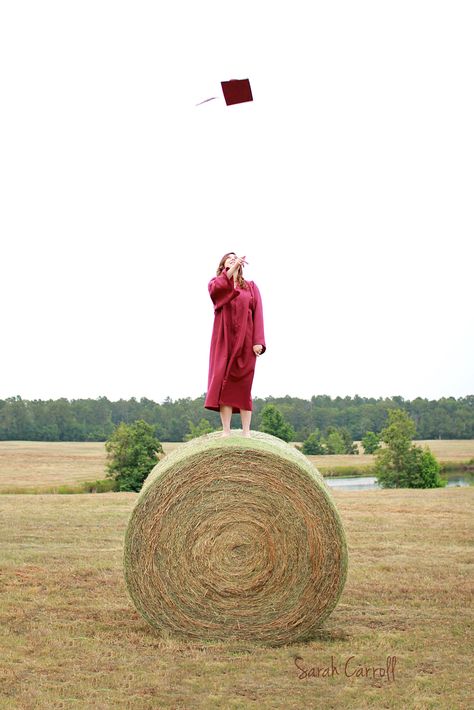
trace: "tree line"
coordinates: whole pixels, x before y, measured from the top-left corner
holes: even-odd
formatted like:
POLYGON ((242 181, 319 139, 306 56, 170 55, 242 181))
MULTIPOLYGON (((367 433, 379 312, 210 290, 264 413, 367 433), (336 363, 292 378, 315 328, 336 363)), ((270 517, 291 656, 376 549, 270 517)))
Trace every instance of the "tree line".
MULTIPOLYGON (((174 401, 168 396, 161 404, 146 398, 111 401, 106 397, 87 399, 26 400, 17 395, 0 401, 0 440, 79 441, 106 441, 121 422, 128 424, 141 419, 153 426, 155 435, 161 441, 183 441, 204 419, 211 429, 221 429, 219 413, 204 409, 205 393, 197 398, 182 398, 174 401)), ((402 408, 415 422, 418 439, 474 439, 474 394, 459 398, 446 397, 436 400, 417 398, 411 401, 399 396, 380 398, 366 398, 359 395, 333 398, 328 395, 314 395, 309 400, 288 396, 282 397, 253 398, 252 429, 260 430, 262 409, 270 403, 276 406, 286 422, 294 429, 296 441, 303 441, 317 429, 326 436, 335 428, 348 430, 353 440, 361 440, 368 431, 380 433, 387 424, 390 410, 402 408)), ((232 427, 240 428, 239 415, 233 415, 232 427)))

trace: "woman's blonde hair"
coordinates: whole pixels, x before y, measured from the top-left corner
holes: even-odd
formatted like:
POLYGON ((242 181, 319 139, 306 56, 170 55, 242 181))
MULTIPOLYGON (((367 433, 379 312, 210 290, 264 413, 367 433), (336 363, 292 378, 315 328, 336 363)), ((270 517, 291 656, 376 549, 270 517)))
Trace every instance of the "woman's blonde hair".
MULTIPOLYGON (((229 252, 224 255, 220 261, 216 273, 217 277, 222 273, 225 267, 225 262, 229 256, 233 255, 236 256, 235 252, 229 252)), ((242 271, 242 267, 240 264, 237 271, 237 282, 241 288, 248 289, 247 283, 243 277, 242 271)))

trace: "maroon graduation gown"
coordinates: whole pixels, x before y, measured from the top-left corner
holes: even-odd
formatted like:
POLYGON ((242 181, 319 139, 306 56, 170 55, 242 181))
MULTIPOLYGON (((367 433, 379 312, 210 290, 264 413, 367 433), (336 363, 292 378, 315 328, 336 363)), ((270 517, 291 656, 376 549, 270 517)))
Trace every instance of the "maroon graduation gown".
POLYGON ((221 404, 232 406, 232 412, 237 413, 242 409, 252 411, 251 391, 257 355, 253 352, 253 345, 262 344, 262 352, 266 351, 262 303, 259 289, 253 281, 247 282, 249 289, 242 289, 239 285, 235 286, 233 276, 229 279, 224 269, 218 277, 214 277, 208 284, 209 293, 214 305, 214 322, 211 342, 209 363, 208 386, 204 407, 211 410, 219 411, 221 404))

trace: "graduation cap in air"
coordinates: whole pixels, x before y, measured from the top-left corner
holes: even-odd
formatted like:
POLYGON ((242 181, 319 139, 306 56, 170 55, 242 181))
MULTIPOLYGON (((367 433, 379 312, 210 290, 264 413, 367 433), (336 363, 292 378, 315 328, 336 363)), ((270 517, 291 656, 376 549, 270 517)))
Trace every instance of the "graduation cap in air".
MULTIPOLYGON (((249 79, 238 80, 235 79, 221 82, 222 89, 226 105, 248 102, 253 100, 249 79)), ((218 96, 214 96, 198 103, 196 106, 215 99, 219 98, 218 96)))

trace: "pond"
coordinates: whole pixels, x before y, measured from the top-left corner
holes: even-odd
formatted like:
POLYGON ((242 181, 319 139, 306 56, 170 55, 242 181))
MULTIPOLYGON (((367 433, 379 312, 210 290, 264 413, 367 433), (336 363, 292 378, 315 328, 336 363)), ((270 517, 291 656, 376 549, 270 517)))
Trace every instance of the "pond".
MULTIPOLYGON (((340 490, 363 490, 380 489, 375 476, 355 476, 351 477, 325 477, 325 480, 330 487, 340 490)), ((455 471, 451 472, 446 472, 441 475, 442 479, 447 479, 448 482, 446 487, 461 486, 461 487, 474 485, 474 472, 468 471, 455 471)))

